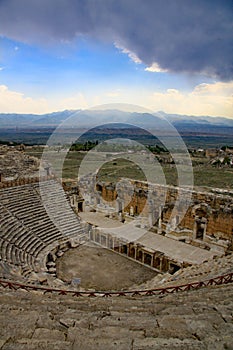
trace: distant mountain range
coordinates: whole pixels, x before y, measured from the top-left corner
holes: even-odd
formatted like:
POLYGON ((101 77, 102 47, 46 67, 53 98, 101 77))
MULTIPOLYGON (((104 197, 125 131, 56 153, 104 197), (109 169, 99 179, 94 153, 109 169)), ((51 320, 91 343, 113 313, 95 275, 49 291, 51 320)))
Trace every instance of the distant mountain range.
POLYGON ((189 124, 208 124, 222 126, 233 126, 233 119, 221 117, 200 116, 183 115, 175 114, 167 114, 161 111, 156 113, 162 116, 163 116, 168 119, 171 123, 176 124, 182 123, 189 124))
POLYGON ((42 115, 30 114, 0 114, 0 129, 28 129, 32 130, 48 128, 55 128, 70 117, 68 124, 69 127, 88 128, 97 125, 103 125, 110 122, 113 123, 119 123, 118 126, 123 128, 125 123, 126 124, 136 125, 143 128, 160 129, 166 127, 163 121, 165 117, 178 131, 184 134, 195 133, 225 135, 233 135, 233 119, 220 117, 198 116, 192 116, 173 114, 168 114, 160 111, 153 114, 147 113, 135 113, 116 110, 86 110, 82 111, 64 110, 65 111, 51 113, 42 115), (75 113, 75 118, 71 118, 75 113))
POLYGON ((20 114, 10 113, 8 114, 4 113, 0 113, 0 128, 9 128, 13 127, 24 128, 51 127, 55 127, 57 126, 63 121, 75 112, 70 110, 64 110, 66 111, 57 112, 46 114, 41 115, 33 114, 20 114))

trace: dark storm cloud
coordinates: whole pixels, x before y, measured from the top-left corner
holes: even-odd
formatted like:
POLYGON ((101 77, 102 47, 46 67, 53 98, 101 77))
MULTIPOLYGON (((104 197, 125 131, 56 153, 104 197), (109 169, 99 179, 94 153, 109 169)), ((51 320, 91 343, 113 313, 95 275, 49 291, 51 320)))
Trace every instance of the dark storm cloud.
POLYGON ((186 71, 191 73, 202 72, 217 77, 222 80, 233 80, 233 67, 232 63, 233 53, 232 27, 233 19, 232 0, 115 0, 4 0, 0 0, 0 34, 8 37, 26 42, 43 43, 49 44, 54 41, 72 40, 80 35, 85 35, 102 40, 114 42, 136 54, 149 67, 153 62, 157 62, 161 68, 176 72, 186 71))

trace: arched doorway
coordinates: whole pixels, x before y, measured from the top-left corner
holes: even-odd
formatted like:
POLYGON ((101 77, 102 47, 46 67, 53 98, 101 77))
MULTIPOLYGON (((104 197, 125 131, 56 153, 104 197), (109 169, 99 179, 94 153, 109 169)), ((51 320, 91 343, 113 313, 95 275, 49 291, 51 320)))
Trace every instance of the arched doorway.
POLYGON ((151 254, 145 253, 144 254, 144 263, 150 266, 151 266, 152 258, 151 254))
POLYGON ((142 262, 143 256, 143 252, 140 250, 138 250, 137 255, 137 261, 138 259, 141 263, 142 262))
POLYGON ((130 247, 129 254, 130 257, 134 259, 135 257, 135 247, 130 247))

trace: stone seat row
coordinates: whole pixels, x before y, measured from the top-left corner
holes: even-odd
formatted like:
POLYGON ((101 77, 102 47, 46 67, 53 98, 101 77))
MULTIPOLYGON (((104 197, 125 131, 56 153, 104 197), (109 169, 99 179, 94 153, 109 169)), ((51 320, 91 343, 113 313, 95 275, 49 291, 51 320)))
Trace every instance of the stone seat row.
POLYGON ((99 350, 117 350, 133 349, 137 350, 182 349, 192 350, 203 349, 232 349, 232 317, 233 295, 231 285, 199 289, 199 291, 186 292, 155 297, 121 298, 117 297, 107 298, 86 298, 85 303, 82 298, 74 298, 70 296, 53 295, 30 293, 25 298, 25 292, 21 291, 7 292, 3 290, 0 296, 2 307, 2 326, 0 330, 0 335, 3 340, 2 350, 29 350, 34 349, 69 350, 73 349, 86 350, 94 349, 99 350), (33 304, 33 310, 29 307, 33 304))
POLYGON ((25 273, 34 269, 36 263, 42 266, 38 259, 44 259, 43 252, 48 251, 47 247, 53 246, 65 242, 74 237, 79 238, 83 238, 83 232, 79 222, 76 216, 69 205, 65 195, 61 191, 60 184, 53 180, 46 183, 48 195, 46 199, 46 204, 49 208, 48 213, 46 210, 40 196, 38 183, 29 184, 12 187, 8 187, 0 190, 0 247, 1 249, 0 256, 2 260, 11 264, 19 265, 24 269, 25 273))
MULTIPOLYGON (((10 228, 10 231, 15 231, 19 233, 21 232, 20 227, 23 223, 28 229, 32 230, 33 234, 48 244, 51 238, 62 239, 63 235, 52 222, 49 217, 44 214, 40 218, 40 219, 36 216, 30 216, 29 214, 20 216, 18 215, 16 216, 17 220, 12 217, 9 217, 9 214, 4 217, 2 225, 7 233, 10 228)), ((62 232, 70 236, 77 235, 75 234, 80 233, 81 229, 76 223, 66 219, 59 220, 60 230, 61 228, 62 232)))
POLYGON ((3 216, 6 212, 6 216, 2 220, 2 227, 4 230, 4 238, 10 237, 11 240, 16 243, 21 243, 21 237, 24 237, 23 241, 27 242, 28 239, 31 240, 34 238, 41 241, 45 245, 53 242, 54 239, 60 239, 64 237, 48 218, 45 218, 48 220, 32 225, 28 224, 27 220, 20 221, 19 218, 12 216, 9 218, 9 214, 5 208, 1 208, 1 213, 3 216))
POLYGON ((9 228, 9 230, 5 230, 5 234, 0 237, 4 240, 4 241, 9 242, 18 248, 23 250, 28 253, 32 255, 37 256, 44 247, 46 246, 44 242, 37 237, 33 235, 30 231, 26 231, 24 228, 19 230, 9 228))
POLYGON ((65 238, 58 230, 54 235, 54 229, 46 231, 41 233, 40 231, 34 230, 29 230, 22 225, 21 226, 16 223, 12 221, 12 222, 5 223, 1 226, 4 231, 3 239, 9 241, 21 249, 23 249, 36 257, 41 251, 43 249, 48 245, 52 243, 57 240, 65 238))
MULTIPOLYGON (((7 203, 3 202, 9 210, 13 211, 17 218, 21 220, 28 225, 35 224, 39 229, 40 224, 44 230, 48 230, 49 227, 45 227, 47 221, 47 226, 49 226, 49 222, 52 226, 53 225, 44 208, 40 202, 38 206, 34 206, 33 202, 29 201, 24 199, 24 202, 21 201, 21 206, 18 206, 18 203, 13 202, 13 203, 8 201, 7 203)), ((73 226, 77 225, 77 218, 72 217, 69 212, 68 218, 66 214, 65 219, 64 217, 65 231, 69 231, 71 228, 74 232, 73 226)), ((64 203, 62 203, 61 208, 57 214, 55 215, 59 217, 59 223, 64 211, 64 203)), ((79 227, 78 225, 77 230, 78 232, 79 227)), ((18 189, 20 187, 17 187, 17 191, 18 189)), ((31 227, 34 229, 36 227, 31 227)), ((56 212, 56 205, 55 210, 56 212)), ((68 233, 70 232, 65 232, 68 233)))
POLYGON ((7 241, 0 238, 1 256, 2 260, 14 265, 21 266, 25 266, 27 265, 31 270, 35 269, 35 257, 25 251, 21 249, 20 249, 10 242, 7 241))

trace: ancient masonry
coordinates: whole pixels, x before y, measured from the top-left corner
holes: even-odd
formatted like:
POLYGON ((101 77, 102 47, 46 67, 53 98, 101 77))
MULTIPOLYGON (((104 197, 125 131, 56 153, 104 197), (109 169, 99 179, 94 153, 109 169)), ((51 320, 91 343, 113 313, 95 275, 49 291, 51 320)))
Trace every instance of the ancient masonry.
POLYGON ((56 273, 55 262, 56 258, 62 255, 64 251, 72 247, 79 245, 85 237, 79 221, 75 213, 71 210, 69 202, 59 182, 53 176, 41 178, 39 183, 37 177, 4 182, 0 183, 0 211, 1 225, 0 250, 1 254, 0 269, 2 277, 8 278, 10 277, 19 278, 23 276, 32 281, 46 281, 47 273, 56 280, 56 273), (44 198, 41 198, 41 190, 44 194, 44 198))
MULTIPOLYGON (((129 182, 122 180, 123 186, 118 191, 112 183, 97 183, 96 187, 86 201, 86 207, 90 211, 96 211, 95 215, 79 213, 84 223, 90 239, 101 245, 118 252, 160 271, 173 273, 182 267, 194 264, 199 264, 218 255, 220 256, 232 251, 233 247, 233 193, 221 194, 191 191, 175 187, 150 184, 150 191, 146 182, 133 181, 129 182), (114 230, 109 228, 100 229, 101 223, 95 218, 99 212, 110 218, 114 218, 125 223, 114 230), (182 209, 189 197, 191 198, 187 211, 180 221, 182 209), (179 189, 179 205, 175 206, 179 189), (145 234, 142 229, 149 229, 145 234), (132 195, 132 184, 134 189, 132 195)), ((88 179, 82 179, 82 188, 93 186, 88 179)))
MULTIPOLYGON (((9 270, 14 271, 10 267, 17 267, 19 274, 36 281, 45 279, 40 273, 48 273, 56 279, 56 258, 61 256, 65 250, 78 245, 88 239, 102 246, 124 255, 159 272, 168 272, 172 274, 181 268, 194 264, 198 265, 217 256, 222 256, 232 251, 233 201, 231 195, 192 192, 192 198, 188 210, 178 225, 180 210, 187 199, 188 190, 182 190, 181 199, 174 216, 174 206, 177 195, 177 187, 161 186, 154 184, 150 186, 150 197, 148 201, 148 183, 133 181, 134 194, 128 181, 123 182, 123 187, 118 192, 112 184, 98 183, 92 191, 93 198, 83 199, 76 184, 70 187, 63 184, 64 192, 59 182, 51 174, 40 179, 35 177, 0 182, 1 228, 2 234, 0 239, 1 251, 1 272, 3 276, 9 275, 9 270), (108 228, 101 229, 102 222, 108 222, 108 228), (102 202, 115 203, 115 208, 102 202), (81 226, 76 213, 81 217, 81 226), (45 198, 40 198, 42 190, 45 198), (162 202, 164 197, 164 205, 157 204, 162 202), (172 211, 174 217, 170 219, 172 211)), ((86 178, 86 186, 92 186, 86 178)))
POLYGON ((23 179, 26 177, 34 177, 38 171, 40 163, 40 161, 36 158, 28 155, 24 153, 25 145, 15 146, 17 147, 2 145, 0 147, 0 166, 1 172, 0 176, 4 179, 9 181, 23 179))
MULTIPOLYGON (((64 192, 59 181, 46 170, 43 178, 38 178, 34 167, 23 176, 20 172, 23 164, 19 161, 18 174, 5 169, 0 184, 0 300, 1 304, 0 349, 5 350, 38 350, 42 349, 61 350, 95 350, 202 349, 232 349, 232 265, 233 261, 232 246, 232 194, 208 193, 192 192, 192 198, 188 211, 179 224, 181 212, 178 208, 170 221, 177 194, 177 188, 154 185, 148 201, 148 184, 141 182, 132 183, 134 190, 132 195, 132 187, 126 180, 121 191, 117 191, 113 184, 98 183, 96 186, 87 179, 82 182, 88 187, 90 195, 82 198, 77 184, 70 186, 63 184, 64 192), (144 285, 128 291, 103 292, 99 291, 81 291, 64 283, 56 278, 56 259, 63 255, 64 251, 85 242, 87 238, 105 247, 158 271, 171 273, 158 274, 144 285), (166 201, 162 204, 166 192, 166 201), (81 219, 81 226, 77 214, 81 219)), ((181 208, 187 197, 187 191, 183 190, 181 208)))
MULTIPOLYGON (((232 250, 233 224, 233 193, 227 192, 228 195, 217 195, 212 193, 192 191, 192 198, 187 212, 178 227, 176 227, 176 221, 174 224, 175 231, 170 232, 177 235, 180 241, 182 235, 194 239, 200 239, 208 247, 216 246, 224 250, 228 247, 232 250)), ((130 197, 131 193, 131 189, 127 187, 127 182, 119 197, 118 192, 118 212, 124 207, 124 203, 129 203, 124 209, 124 213, 137 215, 143 211, 149 215, 149 219, 154 226, 154 218, 157 214, 153 211, 153 207, 159 207, 155 203, 160 201, 166 195, 165 205, 161 209, 161 221, 156 221, 159 225, 158 229, 165 234, 167 225, 176 201, 178 191, 176 187, 168 186, 164 186, 153 184, 152 187, 153 190, 149 205, 147 200, 148 192, 148 185, 146 182, 132 181, 135 189, 132 199, 130 197)), ((110 201, 117 198, 117 194, 115 188, 110 184, 98 184, 97 187, 102 196, 105 200, 110 201)), ((189 190, 181 189, 181 198, 179 201, 179 206, 176 210, 176 220, 179 221, 179 208, 181 209, 186 200, 187 194, 189 194, 189 190)))

